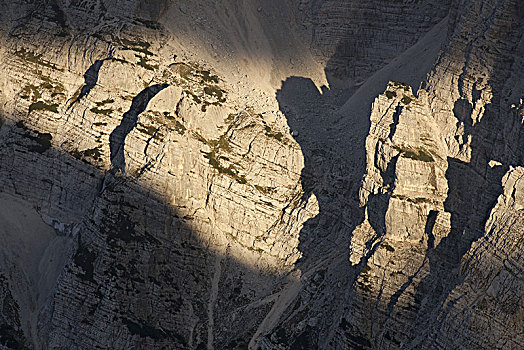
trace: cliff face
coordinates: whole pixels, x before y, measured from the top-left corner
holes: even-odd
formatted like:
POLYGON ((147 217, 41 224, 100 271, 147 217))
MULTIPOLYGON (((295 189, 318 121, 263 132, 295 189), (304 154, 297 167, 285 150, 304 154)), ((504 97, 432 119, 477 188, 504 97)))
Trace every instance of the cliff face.
POLYGON ((303 22, 310 24, 312 31, 312 48, 326 63, 326 70, 337 77, 344 76, 359 81, 364 80, 414 44, 428 31, 446 17, 449 11, 451 1, 442 1, 437 4, 431 1, 395 1, 391 2, 377 1, 320 1, 303 1, 302 7, 308 15, 303 22))
POLYGON ((473 347, 518 348, 522 342, 522 332, 512 333, 522 322, 522 304, 516 301, 521 292, 503 292, 521 290, 522 273, 519 262, 511 263, 516 236, 522 235, 517 212, 519 167, 522 163, 521 138, 522 127, 521 100, 523 88, 522 73, 517 73, 522 65, 522 22, 516 2, 510 2, 462 4, 451 9, 446 44, 421 90, 414 97, 409 86, 394 82, 373 102, 370 132, 366 140, 367 168, 360 194, 361 202, 366 206, 366 220, 355 232, 352 242, 358 248, 352 252, 352 262, 365 261, 366 265, 358 281, 364 303, 375 300, 373 322, 366 313, 361 316, 369 326, 378 348, 391 343, 410 348, 469 348, 473 347), (514 201, 508 199, 508 193, 514 193, 514 201))
POLYGON ((4 243, 0 249, 0 346, 7 348, 55 349, 150 348, 186 349, 225 348, 303 349, 312 348, 520 348, 524 345, 522 292, 523 176, 524 65, 523 12, 516 0, 450 1, 434 6, 430 1, 363 2, 351 1, 225 1, 221 2, 107 1, 20 1, 1 4, 0 87, 0 234, 4 243))

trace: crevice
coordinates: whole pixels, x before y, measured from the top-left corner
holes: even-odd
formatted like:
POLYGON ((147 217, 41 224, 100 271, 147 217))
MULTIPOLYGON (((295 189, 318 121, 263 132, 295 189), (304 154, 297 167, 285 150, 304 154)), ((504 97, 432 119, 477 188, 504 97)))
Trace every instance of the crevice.
POLYGON ((81 89, 79 95, 72 101, 68 107, 68 111, 76 103, 85 97, 87 97, 93 88, 97 85, 99 76, 99 72, 104 62, 104 61, 112 59, 113 54, 115 50, 111 50, 108 57, 100 60, 96 60, 87 70, 84 75, 84 84, 81 89))
POLYGON ((137 176, 137 178, 140 178, 143 174, 146 171, 151 167, 152 163, 152 161, 148 160, 145 165, 141 168, 137 176))
POLYGON ((392 117, 393 118, 393 122, 390 125, 390 132, 388 136, 388 137, 391 141, 396 131, 397 126, 399 122, 399 118, 401 113, 402 113, 403 108, 399 103, 395 109, 395 111, 392 117))
MULTIPOLYGON (((140 170, 137 176, 137 179, 141 177, 145 172, 146 171, 153 167, 155 164, 159 162, 159 158, 160 158, 163 153, 165 146, 165 144, 163 147, 161 151, 154 157, 149 157, 147 154, 147 150, 149 146, 151 141, 155 138, 161 127, 158 127, 153 135, 146 141, 146 145, 144 149, 144 154, 146 162, 146 163, 140 170)), ((161 161, 163 157, 160 160, 161 161)))
POLYGON ((432 209, 428 215, 425 227, 425 232, 428 236, 428 247, 427 249, 429 250, 434 248, 435 237, 434 236, 433 231, 438 213, 438 211, 433 210, 432 209))
POLYGON ((113 173, 119 170, 125 173, 125 161, 124 150, 125 140, 127 136, 137 125, 139 115, 145 111, 150 100, 161 91, 169 86, 168 84, 157 84, 146 88, 133 98, 130 109, 124 114, 121 123, 113 131, 109 136, 110 150, 110 157, 113 173))
POLYGON ((184 97, 183 95, 177 103, 175 109, 175 115, 183 119, 183 117, 181 115, 181 105, 184 99, 184 97))
POLYGON ((212 182, 211 182, 208 187, 208 189, 206 197, 205 207, 207 207, 209 203, 210 196, 212 192, 212 182))
POLYGON ((160 127, 158 127, 153 134, 153 135, 146 140, 146 144, 144 148, 144 155, 147 159, 147 151, 149 147, 151 141, 155 138, 158 133, 160 129, 160 127))
POLYGON ((471 134, 473 126, 473 121, 472 117, 473 111, 473 107, 469 101, 465 99, 460 99, 455 102, 453 110, 454 115, 457 120, 457 131, 462 124, 464 128, 462 138, 462 143, 463 145, 467 143, 467 137, 471 134))

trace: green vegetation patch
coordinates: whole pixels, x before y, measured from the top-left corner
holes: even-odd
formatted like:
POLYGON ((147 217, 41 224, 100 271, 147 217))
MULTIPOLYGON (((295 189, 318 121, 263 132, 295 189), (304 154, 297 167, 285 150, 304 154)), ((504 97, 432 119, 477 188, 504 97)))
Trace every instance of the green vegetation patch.
POLYGON ((56 92, 65 92, 66 90, 63 84, 59 81, 54 80, 49 77, 44 75, 40 72, 39 72, 38 76, 44 83, 40 86, 46 89, 55 91, 56 92))
POLYGON ((29 113, 31 113, 33 111, 40 110, 49 111, 54 113, 58 113, 58 104, 48 104, 42 101, 38 101, 33 103, 29 106, 29 113))
POLYGON ((90 109, 90 111, 96 114, 107 115, 105 116, 110 116, 113 111, 113 109, 103 109, 96 107, 94 107, 90 109))
POLYGON ((234 113, 230 113, 226 119, 225 118, 225 123, 230 124, 234 122, 236 118, 239 114, 234 113))
POLYGON ((390 90, 386 91, 386 93, 385 93, 387 98, 390 99, 391 99, 397 96, 396 93, 397 92, 392 91, 388 91, 390 90))
POLYGON ((150 48, 151 44, 145 41, 140 41, 142 40, 135 41, 124 38, 121 38, 114 40, 118 43, 126 50, 130 50, 142 53, 146 55, 154 55, 151 51, 147 50, 150 48))
POLYGON ((409 91, 410 89, 410 87, 409 83, 405 82, 396 81, 392 81, 393 86, 399 87, 404 89, 405 91, 409 91))
POLYGON ((394 252, 396 250, 393 247, 386 242, 382 242, 381 247, 385 249, 390 252, 394 252))
POLYGON ((109 99, 111 98, 104 100, 103 101, 95 102, 95 104, 99 107, 103 106, 107 104, 110 104, 115 102, 114 99, 109 99))
POLYGON ((401 195, 394 194, 390 197, 395 198, 401 200, 407 201, 415 204, 426 203, 431 203, 432 201, 430 199, 422 197, 413 198, 401 195))
POLYGON ((41 153, 42 153, 51 148, 51 144, 52 136, 50 133, 43 133, 37 132, 37 136, 32 137, 33 141, 37 144, 33 146, 29 149, 36 152, 41 153))
POLYGON ((186 127, 177 120, 175 122, 175 129, 180 135, 184 135, 186 130, 186 127))
POLYGON ((404 96, 401 100, 402 103, 406 105, 410 104, 412 102, 412 98, 408 97, 409 96, 404 96))
POLYGON ((255 185, 255 188, 260 192, 267 195, 271 194, 275 191, 275 187, 265 186, 255 185))
POLYGON ((16 124, 16 128, 17 127, 26 131, 30 130, 26 127, 26 126, 24 122, 20 120, 21 121, 16 122, 15 126, 16 124))
POLYGON ((101 146, 99 146, 89 149, 88 149, 81 151, 76 150, 70 153, 76 158, 76 159, 81 160, 89 164, 84 158, 89 157, 95 160, 95 161, 99 161, 103 159, 102 158, 101 146))
POLYGON ((283 140, 284 134, 280 132, 278 132, 274 133, 270 127, 266 125, 265 126, 265 135, 269 137, 273 138, 280 142, 284 141, 283 140))
POLYGON ((225 134, 220 136, 218 140, 212 140, 208 141, 208 145, 214 149, 218 149, 223 150, 230 153, 231 149, 228 138, 225 134))
POLYGON ((63 71, 63 69, 59 68, 54 64, 50 62, 45 60, 42 58, 43 54, 36 54, 32 51, 28 50, 25 50, 25 48, 22 48, 14 53, 20 58, 28 62, 34 63, 54 70, 63 71))
POLYGON ((138 124, 141 126, 137 128, 137 130, 146 134, 152 137, 153 137, 158 130, 156 127, 152 126, 147 126, 142 124, 138 124))
POLYGON ((199 141, 211 147, 209 142, 208 141, 208 140, 198 133, 197 132, 193 132, 194 137, 199 141))
POLYGON ((51 98, 54 98, 58 96, 65 96, 64 92, 66 91, 62 83, 55 81, 51 80, 50 78, 39 73, 38 76, 43 82, 37 86, 33 84, 29 84, 24 87, 20 92, 20 97, 27 100, 34 102, 42 98, 42 92, 47 89, 51 94, 51 98))
POLYGON ((111 57, 111 61, 120 63, 125 64, 131 64, 131 63, 124 59, 115 57, 111 57))
POLYGON ((71 98, 72 101, 77 101, 81 93, 81 88, 78 88, 75 92, 71 98))
POLYGON ((200 104, 202 103, 202 99, 194 93, 192 91, 188 90, 184 90, 185 93, 192 97, 194 101, 198 104, 200 104))
POLYGON ((88 157, 91 157, 96 160, 101 160, 102 155, 99 147, 95 147, 95 148, 85 150, 84 152, 83 150, 83 154, 88 157))
POLYGON ((217 75, 212 75, 209 70, 196 70, 196 74, 200 76, 201 78, 201 82, 204 83, 212 83, 217 84, 219 83, 219 79, 217 75))
POLYGON ((216 99, 216 101, 211 102, 207 100, 204 100, 201 109, 204 112, 206 112, 208 106, 212 105, 216 106, 220 106, 222 103, 226 102, 226 98, 224 97, 225 91, 216 86, 210 85, 204 87, 203 92, 204 90, 204 96, 208 96, 216 99))
POLYGON ((167 120, 169 125, 170 126, 180 135, 184 135, 187 129, 183 124, 174 117, 167 112, 163 112, 164 116, 167 120))
POLYGON ((211 86, 205 86, 204 89, 204 93, 210 96, 212 96, 216 98, 219 102, 223 103, 227 100, 222 96, 224 95, 224 91, 221 89, 219 87, 210 85, 211 86))
POLYGON ((80 235, 78 237, 78 248, 73 258, 74 264, 83 269, 83 273, 78 274, 77 276, 86 281, 90 281, 94 282, 94 263, 97 257, 95 253, 82 243, 80 235))
POLYGON ((208 159, 210 165, 217 170, 219 174, 223 174, 235 179, 238 183, 243 184, 247 184, 247 180, 244 175, 240 175, 237 169, 231 164, 227 167, 222 166, 219 161, 215 152, 211 151, 212 152, 203 152, 206 159, 208 159))
POLYGON ((60 96, 65 96, 65 93, 61 92, 54 92, 51 94, 51 98, 54 98, 60 96))
POLYGON ((33 85, 34 84, 29 84, 24 87, 21 92, 21 98, 28 100, 30 99, 35 100, 37 100, 41 98, 41 94, 37 86, 33 85))
POLYGON ((145 56, 135 55, 136 57, 140 59, 136 64, 148 70, 154 71, 155 70, 159 68, 159 65, 154 65, 150 64, 145 56))
POLYGON ((412 149, 404 148, 397 146, 393 147, 398 151, 400 152, 402 157, 425 162, 434 162, 434 159, 432 155, 427 151, 422 148, 412 149))
POLYGON ((264 250, 260 248, 250 247, 246 248, 251 251, 253 251, 261 254, 264 253, 264 250))
POLYGON ((193 74, 194 68, 184 63, 177 63, 172 66, 173 68, 174 66, 174 71, 178 73, 181 77, 181 78, 185 80, 189 80, 193 74))
POLYGON ((194 137, 201 142, 207 145, 211 148, 217 153, 221 151, 230 152, 231 152, 231 148, 229 144, 229 138, 225 134, 220 136, 217 140, 208 140, 198 133, 197 132, 193 132, 194 137))
POLYGON ((202 104, 201 108, 202 112, 206 112, 209 106, 220 106, 226 102, 226 91, 222 89, 217 85, 220 81, 219 77, 213 74, 208 70, 201 69, 197 64, 175 63, 170 65, 173 72, 178 73, 181 79, 177 79, 177 83, 183 88, 185 93, 193 98, 196 104, 202 104))

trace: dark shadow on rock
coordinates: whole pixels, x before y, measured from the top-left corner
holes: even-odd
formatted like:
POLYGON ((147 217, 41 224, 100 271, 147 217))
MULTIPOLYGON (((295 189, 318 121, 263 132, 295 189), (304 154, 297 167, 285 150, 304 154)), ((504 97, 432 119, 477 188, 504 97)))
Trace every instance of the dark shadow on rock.
POLYGON ((341 106, 347 99, 348 91, 342 89, 322 87, 320 91, 310 79, 299 77, 290 77, 283 82, 276 95, 280 108, 284 115, 295 139, 301 147, 304 159, 304 167, 301 174, 301 184, 304 193, 299 207, 303 207, 314 196, 318 202, 319 211, 316 216, 306 221, 300 233, 298 248, 302 255, 296 266, 302 271, 302 276, 312 276, 303 280, 304 286, 293 308, 284 313, 279 324, 264 340, 293 349, 325 348, 332 337, 340 320, 351 293, 351 288, 358 274, 358 266, 353 266, 349 261, 349 249, 354 228, 363 221, 363 212, 358 203, 358 190, 365 168, 365 134, 356 135, 354 130, 340 127, 337 122, 342 117, 337 114, 337 106, 341 106), (316 323, 300 331, 298 325, 302 322, 316 323), (334 291, 342 287, 339 293, 334 291))
POLYGON ((428 235, 428 250, 430 250, 434 248, 435 237, 433 233, 434 228, 436 221, 438 213, 438 211, 432 210, 431 209, 428 215, 427 220, 425 226, 425 234, 428 235))
POLYGON ((84 75, 84 84, 81 89, 77 97, 69 104, 68 109, 70 109, 73 105, 89 95, 90 91, 95 87, 98 81, 99 72, 105 60, 111 60, 113 52, 110 52, 109 57, 104 59, 96 60, 87 70, 84 75))
POLYGON ((130 109, 124 113, 121 123, 117 126, 109 136, 110 146, 110 158, 113 171, 121 170, 125 174, 125 156, 124 154, 125 140, 128 134, 137 126, 139 115, 145 111, 150 100, 157 94, 164 89, 168 87, 168 84, 158 84, 147 87, 133 98, 130 109))
MULTIPOLYGON (((464 124, 463 144, 471 137, 471 161, 466 163, 458 159, 448 157, 448 168, 445 175, 448 183, 448 193, 444 205, 445 211, 451 213, 451 229, 448 235, 442 239, 438 245, 428 251, 429 273, 416 288, 415 300, 423 300, 416 317, 411 324, 411 328, 406 334, 413 334, 403 341, 402 345, 408 348, 426 348, 437 339, 443 321, 453 306, 443 306, 453 290, 465 279, 460 264, 467 263, 463 259, 473 243, 485 235, 485 225, 499 195, 503 193, 502 178, 511 165, 523 165, 514 163, 511 149, 518 149, 518 144, 508 143, 520 143, 519 138, 507 139, 503 135, 506 124, 511 120, 512 116, 502 112, 504 84, 511 74, 511 62, 503 61, 496 64, 491 71, 489 84, 492 88, 493 94, 490 104, 486 105, 482 119, 473 125, 471 104, 465 97, 456 101, 453 111, 459 125, 464 124), (489 165, 489 160, 499 160, 503 165, 493 167, 489 165), (427 337, 415 333, 423 329, 427 337)), ((478 100, 478 92, 475 85, 473 91, 473 98, 478 100)), ((432 226, 431 217, 428 217, 427 229, 432 226)), ((455 347, 452 343, 457 340, 449 339, 448 346, 455 347)))
POLYGON ((473 107, 469 101, 465 99, 460 99, 455 102, 453 110, 454 115, 457 120, 457 128, 462 125, 464 129, 461 142, 463 144, 467 143, 467 139, 470 134, 472 130, 473 121, 472 119, 473 107))
POLYGON ((393 115, 393 121, 390 125, 390 134, 389 132, 388 138, 392 141, 394 135, 396 131, 399 121, 400 116, 402 112, 403 108, 399 103, 395 109, 395 113, 393 115))
MULTIPOLYGON (((333 111, 330 99, 338 91, 326 90, 322 95, 310 79, 298 77, 292 77, 283 82, 281 89, 277 91, 277 97, 281 110, 286 117, 289 127, 300 146, 304 157, 304 167, 301 174, 301 183, 304 193, 301 201, 306 202, 314 195, 319 203, 319 214, 305 224, 300 236, 299 249, 303 255, 300 264, 305 268, 314 261, 310 260, 314 256, 318 257, 333 249, 340 240, 341 232, 333 232, 336 223, 343 219, 361 223, 361 218, 354 215, 361 212, 355 197, 363 171, 357 172, 351 168, 343 140, 351 130, 343 130, 336 127, 335 122, 338 116, 333 111)), ((361 152, 364 157, 364 140, 359 144, 353 145, 353 152, 361 152)), ((352 227, 342 230, 345 234, 344 242, 348 244, 352 227)))
MULTIPOLYGON (((497 167, 491 170, 487 166, 487 161, 484 163, 488 169, 481 176, 472 165, 453 158, 448 158, 448 169, 446 173, 449 188, 448 197, 444 204, 445 210, 451 213, 451 229, 448 235, 442 239, 438 245, 434 247, 434 238, 432 234, 429 235, 427 258, 429 263, 429 273, 416 288, 415 300, 424 301, 420 304, 417 316, 412 325, 412 329, 425 329, 429 330, 439 326, 437 317, 443 317, 442 312, 447 313, 452 308, 443 309, 444 303, 455 287, 461 283, 463 277, 460 268, 463 258, 473 243, 484 235, 484 228, 490 212, 502 191, 501 180, 508 167, 497 167)), ((435 212, 431 212, 426 227, 427 234, 434 223, 435 212)), ((421 344, 414 335, 409 341, 418 341, 411 345, 417 347, 430 342, 429 338, 422 340, 421 344)), ((410 344, 404 341, 403 345, 410 344)))
POLYGON ((318 15, 312 18, 314 24, 320 24, 320 28, 313 27, 314 33, 313 40, 317 46, 322 47, 324 41, 330 42, 335 38, 339 39, 337 46, 326 66, 326 71, 331 74, 357 81, 365 80, 393 60, 403 52, 413 45, 448 14, 451 0, 443 0, 437 4, 430 1, 393 1, 387 3, 387 9, 379 2, 362 6, 356 3, 349 5, 349 1, 325 0, 319 3, 315 0, 312 5, 313 15, 323 9, 324 15, 337 13, 330 20, 330 25, 323 25, 318 22, 318 15), (341 11, 351 11, 353 20, 347 22, 340 22, 339 16, 341 11), (404 18, 410 18, 410 30, 406 32, 406 25, 403 20, 399 20, 399 13, 404 18))
MULTIPOLYGON (((0 318, 0 344, 32 348, 31 339, 37 339, 42 348, 92 349, 123 348, 124 343, 140 349, 207 349, 211 313, 215 324, 211 331, 215 349, 244 349, 271 307, 274 300, 267 297, 278 292, 279 283, 285 283, 285 277, 253 269, 228 252, 221 254, 211 251, 208 242, 202 242, 192 228, 193 216, 181 213, 181 208, 166 202, 165 194, 157 193, 130 176, 107 173, 90 164, 88 159, 80 159, 51 147, 42 152, 33 151, 19 127, 7 125, 12 130, 1 135, 0 142, 4 151, 0 156, 0 164, 7 164, 12 159, 23 168, 8 167, 7 173, 18 190, 17 195, 26 198, 40 206, 45 206, 50 192, 67 177, 71 182, 61 191, 67 201, 55 204, 75 216, 74 227, 68 234, 76 247, 72 252, 59 252, 68 255, 66 268, 61 273, 52 298, 39 316, 39 334, 23 334, 18 315, 6 321, 0 318), (211 284, 218 267, 219 272, 217 293, 209 311, 212 298, 211 284), (48 164, 56 164, 57 159, 63 160, 63 167, 59 170, 48 164), (101 193, 96 187, 103 182, 107 185, 101 193), (29 155, 32 161, 24 162, 29 155), (35 184, 28 188, 27 183, 35 184)), ((0 296, 16 309, 16 302, 5 299, 9 292, 2 289, 4 285, 0 272, 0 296)))

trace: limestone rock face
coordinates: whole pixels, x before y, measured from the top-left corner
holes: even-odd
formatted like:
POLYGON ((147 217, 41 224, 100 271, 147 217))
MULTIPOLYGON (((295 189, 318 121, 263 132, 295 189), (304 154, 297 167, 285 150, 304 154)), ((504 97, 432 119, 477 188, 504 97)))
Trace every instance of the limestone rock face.
POLYGON ((337 76, 347 76, 358 82, 366 79, 380 68, 385 65, 411 46, 434 26, 440 22, 449 12, 451 1, 442 1, 438 3, 430 1, 396 1, 392 2, 376 1, 343 1, 329 0, 327 1, 301 1, 299 6, 309 15, 304 22, 311 26, 313 46, 315 52, 327 61, 326 67, 329 72, 337 76))
POLYGON ((173 1, 169 0, 35 1, 18 0, 0 4, 0 210, 0 349, 257 349, 522 348, 524 322, 522 249, 524 194, 524 66, 523 11, 517 0, 415 1, 173 1))
POLYGON ((520 150, 522 125, 518 110, 523 88, 522 74, 516 72, 522 64, 522 21, 518 19, 515 2, 492 3, 484 2, 482 6, 468 2, 464 7, 453 7, 449 13, 448 40, 427 80, 414 96, 409 85, 391 81, 384 94, 376 98, 372 106, 370 132, 366 139, 367 168, 360 192, 360 202, 366 209, 365 221, 355 230, 352 242, 351 262, 365 265, 356 283, 362 295, 358 305, 373 307, 373 317, 363 312, 353 324, 366 330, 361 332, 372 336, 371 346, 378 348, 396 347, 419 348, 518 348, 522 343, 520 330, 508 337, 508 330, 522 324, 523 308, 512 301, 521 298, 521 266, 511 273, 504 272, 505 261, 512 255, 509 242, 523 235, 516 214, 509 220, 510 212, 517 213, 519 168, 511 168, 522 163, 522 154, 520 150), (488 300, 494 289, 489 283, 500 273, 505 282, 500 287, 520 291, 488 300), (473 15, 487 19, 480 28, 473 15))

